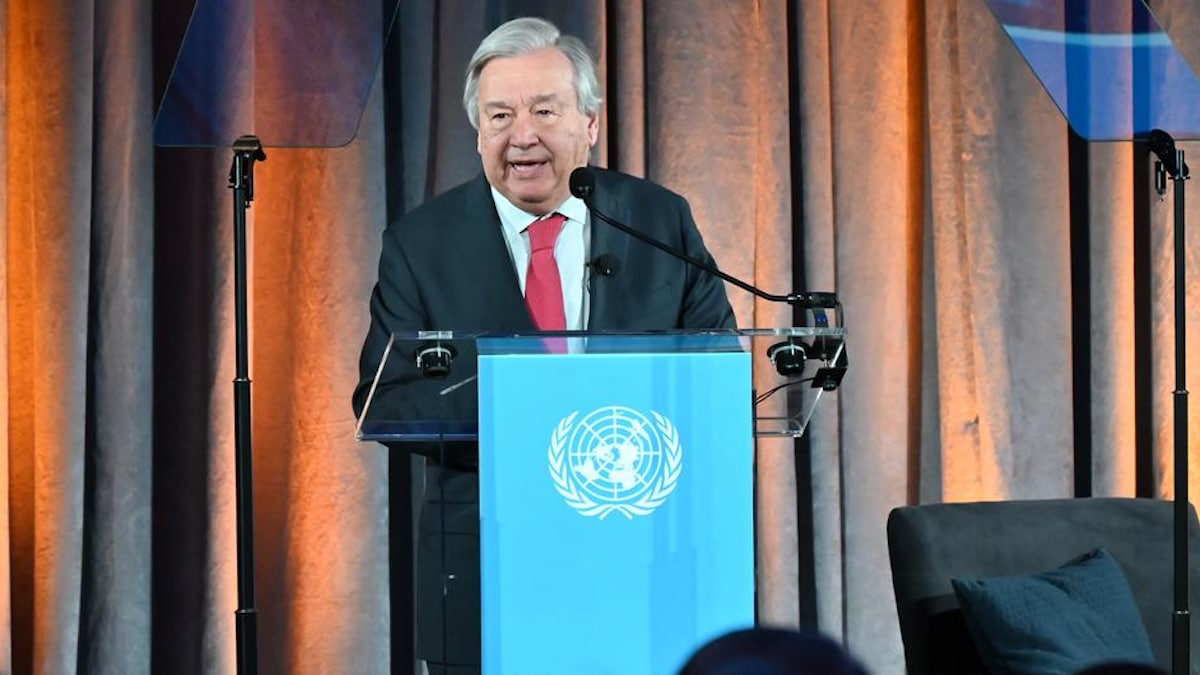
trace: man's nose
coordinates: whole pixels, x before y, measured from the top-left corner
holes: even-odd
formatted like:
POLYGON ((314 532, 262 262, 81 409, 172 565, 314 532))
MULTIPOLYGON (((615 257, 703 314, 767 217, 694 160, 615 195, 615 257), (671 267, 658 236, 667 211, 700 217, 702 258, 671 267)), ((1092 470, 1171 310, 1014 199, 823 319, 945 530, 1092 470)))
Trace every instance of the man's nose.
POLYGON ((538 140, 537 132, 531 115, 523 114, 519 114, 514 121, 510 138, 511 143, 523 147, 527 147, 536 144, 538 140))

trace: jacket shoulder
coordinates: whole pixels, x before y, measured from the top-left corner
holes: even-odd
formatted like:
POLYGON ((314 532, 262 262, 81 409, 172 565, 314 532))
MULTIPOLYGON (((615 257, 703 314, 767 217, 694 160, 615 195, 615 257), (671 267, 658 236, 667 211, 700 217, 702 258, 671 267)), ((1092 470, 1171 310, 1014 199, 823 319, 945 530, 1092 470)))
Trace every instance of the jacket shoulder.
POLYGON ((613 170, 593 167, 599 189, 605 190, 611 194, 618 195, 623 199, 640 200, 655 200, 677 202, 686 202, 685 198, 673 191, 661 185, 650 180, 613 170))
POLYGON ((447 221, 461 220, 471 213, 471 209, 490 204, 490 193, 488 193, 486 181, 479 177, 438 194, 390 222, 387 228, 395 234, 400 232, 409 233, 419 232, 433 228, 441 229, 447 221), (486 197, 488 201, 486 205, 481 201, 486 197))

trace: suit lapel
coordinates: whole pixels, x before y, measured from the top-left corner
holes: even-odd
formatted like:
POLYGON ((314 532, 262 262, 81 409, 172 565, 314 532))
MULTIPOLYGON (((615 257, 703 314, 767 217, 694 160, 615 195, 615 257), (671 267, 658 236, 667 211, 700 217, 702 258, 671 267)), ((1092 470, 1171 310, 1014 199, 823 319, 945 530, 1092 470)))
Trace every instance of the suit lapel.
POLYGON ((534 325, 525 305, 519 282, 505 243, 498 214, 486 179, 481 175, 477 180, 478 189, 471 191, 463 206, 461 218, 453 227, 455 247, 461 257, 462 269, 469 270, 470 277, 464 281, 477 289, 479 301, 492 318, 487 324, 502 332, 534 331, 534 325))
MULTIPOLYGON (((632 238, 592 214, 590 226, 590 258, 594 259, 605 254, 612 256, 622 267, 615 277, 605 278, 590 277, 590 301, 588 330, 616 329, 620 318, 620 296, 621 276, 630 273, 627 268, 629 240, 632 238)), ((614 194, 612 182, 604 171, 595 170, 597 184, 593 203, 598 210, 617 222, 633 226, 631 219, 632 211, 619 194, 614 194)))

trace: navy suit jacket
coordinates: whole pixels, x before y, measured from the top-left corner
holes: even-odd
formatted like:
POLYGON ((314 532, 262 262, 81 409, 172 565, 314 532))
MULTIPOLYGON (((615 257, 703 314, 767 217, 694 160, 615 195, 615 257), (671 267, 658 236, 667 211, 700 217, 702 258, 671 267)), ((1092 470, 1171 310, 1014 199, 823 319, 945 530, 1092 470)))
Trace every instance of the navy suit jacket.
MULTIPOLYGON (((378 280, 370 301, 371 324, 360 359, 360 380, 354 394, 355 413, 360 413, 391 333, 430 330, 505 333, 527 333, 536 329, 526 308, 488 183, 482 175, 441 195, 391 224, 384 233, 378 280)), ((588 330, 656 330, 734 328, 736 322, 721 280, 592 218, 590 257, 607 255, 616 260, 620 270, 610 276, 591 278, 588 330)), ((596 169, 595 205, 601 212, 695 258, 715 264, 705 248, 686 199, 654 183, 616 172, 596 169)), ((431 383, 416 370, 411 347, 391 355, 371 404, 371 419, 475 419, 477 389, 467 386, 444 398, 435 393, 475 373, 474 353, 459 353, 450 379, 431 383)))

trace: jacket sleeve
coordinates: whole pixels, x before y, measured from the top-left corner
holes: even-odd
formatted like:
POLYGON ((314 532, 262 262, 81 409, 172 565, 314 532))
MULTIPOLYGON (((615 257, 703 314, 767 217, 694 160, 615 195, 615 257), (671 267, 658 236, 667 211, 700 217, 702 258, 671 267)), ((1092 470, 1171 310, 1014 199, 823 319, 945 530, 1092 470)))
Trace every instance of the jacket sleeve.
MULTIPOLYGON (((388 354, 384 354, 392 335, 433 329, 430 309, 423 294, 408 251, 396 227, 384 231, 377 282, 370 297, 370 324, 359 359, 359 380, 352 397, 355 414, 361 416, 377 372, 380 380, 370 404, 370 418, 376 419, 410 420, 455 419, 474 416, 474 387, 464 387, 450 397, 439 395, 452 381, 428 379, 419 371, 415 362, 414 343, 397 341, 388 354), (461 407, 464 401, 470 404, 468 410, 461 407)), ((474 370, 473 344, 463 344, 456 362, 461 370, 474 370)))

